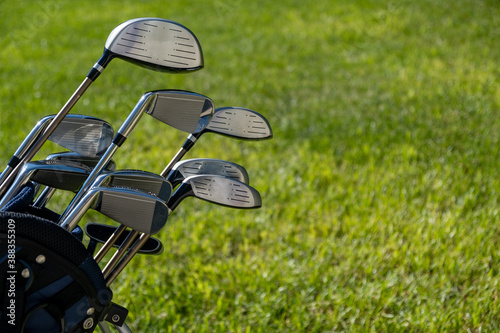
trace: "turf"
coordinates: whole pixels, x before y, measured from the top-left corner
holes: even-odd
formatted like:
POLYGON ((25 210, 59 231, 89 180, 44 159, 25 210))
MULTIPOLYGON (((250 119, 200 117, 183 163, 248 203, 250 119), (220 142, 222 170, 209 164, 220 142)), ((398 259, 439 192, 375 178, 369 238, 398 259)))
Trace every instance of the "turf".
MULTIPOLYGON (((188 157, 224 158, 247 167, 252 185, 261 192, 264 204, 260 210, 236 211, 191 199, 177 209, 159 235, 166 249, 159 257, 137 257, 114 284, 115 301, 131 310, 127 321, 136 332, 494 332, 500 330, 499 309, 500 222, 499 209, 499 116, 500 3, 492 0, 422 1, 241 1, 75 1, 51 0, 44 2, 0 2, 0 109, 0 157, 5 162, 38 119, 59 110, 101 54, 107 34, 118 24, 133 17, 164 17, 184 24, 196 34, 204 50, 206 68, 190 75, 167 75, 146 70, 118 60, 112 62, 72 111, 106 119, 118 128, 144 91, 165 88, 189 89, 211 97, 217 106, 238 105, 264 113, 274 128, 274 140, 258 142, 235 141, 213 135, 202 138, 188 157)), ((186 136, 146 117, 115 157, 118 167, 161 172, 186 136)), ((52 207, 61 210, 67 197, 61 195, 52 207)), ((89 214, 84 221, 106 221, 96 214, 89 214)), ((39 157, 58 148, 47 145, 39 157)))

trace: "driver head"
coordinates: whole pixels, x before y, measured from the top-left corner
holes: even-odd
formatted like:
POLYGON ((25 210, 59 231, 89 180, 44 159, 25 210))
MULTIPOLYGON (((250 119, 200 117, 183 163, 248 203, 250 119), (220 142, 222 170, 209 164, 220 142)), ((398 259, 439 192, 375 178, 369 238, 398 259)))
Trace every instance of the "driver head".
POLYGON ((193 71, 203 68, 204 64, 203 55, 200 45, 195 35, 186 27, 178 23, 164 19, 158 18, 137 18, 125 22, 116 27, 110 34, 105 45, 105 49, 112 53, 112 57, 118 57, 125 60, 156 71, 171 72, 193 71))

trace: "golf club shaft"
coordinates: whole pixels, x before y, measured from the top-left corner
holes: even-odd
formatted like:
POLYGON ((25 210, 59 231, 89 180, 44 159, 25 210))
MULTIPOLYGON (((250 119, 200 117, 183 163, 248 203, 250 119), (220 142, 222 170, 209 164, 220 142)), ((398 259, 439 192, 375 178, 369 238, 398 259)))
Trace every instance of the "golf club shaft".
POLYGON ((64 118, 65 117, 87 89, 93 81, 87 77, 85 79, 70 98, 38 139, 33 143, 28 151, 22 156, 13 169, 7 170, 6 176, 2 175, 5 179, 0 186, 0 197, 4 195, 10 185, 25 163, 32 159, 38 151, 47 140, 64 118))
POLYGON ((105 274, 105 279, 107 288, 116 278, 122 271, 125 267, 131 260, 137 252, 138 252, 151 236, 151 234, 142 233, 139 238, 125 255, 114 268, 107 276, 105 274))
POLYGON ((113 267, 115 267, 122 257, 128 248, 132 245, 136 238, 139 233, 140 232, 135 230, 129 234, 127 238, 122 244, 112 257, 104 268, 103 270, 103 274, 105 278, 105 279, 112 273, 113 267))
POLYGON ((176 163, 180 161, 182 158, 187 152, 188 151, 183 148, 182 147, 170 162, 165 168, 160 175, 165 178, 166 178, 176 163))
POLYGON ((52 197, 56 190, 56 188, 52 187, 45 187, 38 197, 37 198, 34 203, 33 206, 39 208, 44 207, 50 198, 52 197))
POLYGON ((111 248, 121 235, 126 229, 126 226, 122 225, 120 225, 115 231, 112 235, 101 248, 98 252, 94 257, 95 261, 98 263, 100 262, 111 248))

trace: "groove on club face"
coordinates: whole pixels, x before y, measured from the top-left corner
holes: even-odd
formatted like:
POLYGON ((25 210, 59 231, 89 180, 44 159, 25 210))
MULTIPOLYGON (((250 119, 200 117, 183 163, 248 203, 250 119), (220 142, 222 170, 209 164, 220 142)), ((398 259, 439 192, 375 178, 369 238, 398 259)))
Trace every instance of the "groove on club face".
POLYGON ((238 107, 225 107, 221 108, 217 108, 210 122, 207 127, 206 131, 214 132, 219 134, 243 139, 256 140, 270 139, 273 135, 271 127, 266 118, 260 114, 252 110, 238 107))
POLYGON ((241 166, 235 163, 222 160, 206 158, 198 158, 181 161, 176 164, 167 178, 172 184, 174 186, 176 186, 186 178, 197 175, 218 175, 237 180, 249 184, 249 179, 248 172, 241 166))
POLYGON ((189 133, 196 133, 201 131, 206 128, 210 121, 214 112, 214 103, 210 98, 193 92, 176 90, 167 90, 151 92, 155 94, 155 100, 146 112, 156 119, 179 130, 189 133))
POLYGON ((72 151, 77 152, 82 155, 91 157, 101 155, 111 143, 114 135, 114 130, 110 124, 100 119, 92 117, 80 115, 67 115, 49 138, 49 140, 59 145, 72 151))
POLYGON ((176 72, 181 71, 192 71, 200 69, 204 66, 202 49, 195 35, 187 28, 175 22, 164 19, 156 18, 137 18, 125 22, 116 27, 109 36, 106 42, 105 47, 115 56, 148 68, 158 71, 176 72))

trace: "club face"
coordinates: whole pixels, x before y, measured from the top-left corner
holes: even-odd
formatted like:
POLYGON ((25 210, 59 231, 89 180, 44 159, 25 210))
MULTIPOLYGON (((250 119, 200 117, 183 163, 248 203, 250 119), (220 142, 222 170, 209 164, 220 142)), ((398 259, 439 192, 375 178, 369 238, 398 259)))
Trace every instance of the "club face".
POLYGON ((225 107, 221 108, 217 108, 211 120, 206 129, 207 132, 211 132, 235 138, 250 140, 257 140, 270 139, 273 135, 271 127, 266 118, 260 114, 252 110, 238 107, 225 107))
POLYGON ((67 115, 60 124, 50 136, 49 140, 65 148, 78 153, 82 155, 91 157, 98 156, 104 152, 112 142, 114 131, 110 124, 100 119, 92 117, 80 115, 67 115))
POLYGON ((120 170, 103 175, 102 182, 106 182, 107 186, 129 188, 136 189, 148 193, 152 193, 160 199, 166 201, 169 199, 172 193, 172 185, 164 178, 155 174, 138 170, 120 170))
POLYGON ((186 160, 177 163, 173 168, 170 174, 167 178, 172 184, 174 186, 180 183, 186 178, 197 175, 219 175, 227 178, 234 179, 247 184, 249 183, 249 179, 248 172, 241 166, 235 163, 222 160, 206 158, 198 158, 194 159, 186 160))
POLYGON ((189 133, 198 133, 205 129, 208 125, 214 113, 214 103, 210 98, 193 92, 178 90, 161 90, 151 92, 154 96, 154 102, 150 103, 146 113, 166 124, 179 130, 189 133))
POLYGON ((87 194, 94 197, 94 201, 91 207, 106 216, 132 229, 148 234, 153 234, 158 232, 166 223, 168 216, 168 208, 163 200, 156 197, 137 190, 109 187, 94 187, 87 194))
POLYGON ((115 56, 142 66, 156 71, 171 72, 193 71, 203 68, 204 64, 203 55, 200 45, 195 35, 187 28, 175 22, 159 18, 137 18, 125 22, 116 27, 111 33, 106 41, 105 48, 111 52, 115 56))
POLYGON ((261 207, 262 204, 260 195, 258 191, 246 184, 226 177, 214 175, 201 175, 186 178, 182 183, 191 186, 192 195, 200 199, 214 203, 234 208, 256 208, 261 207))

